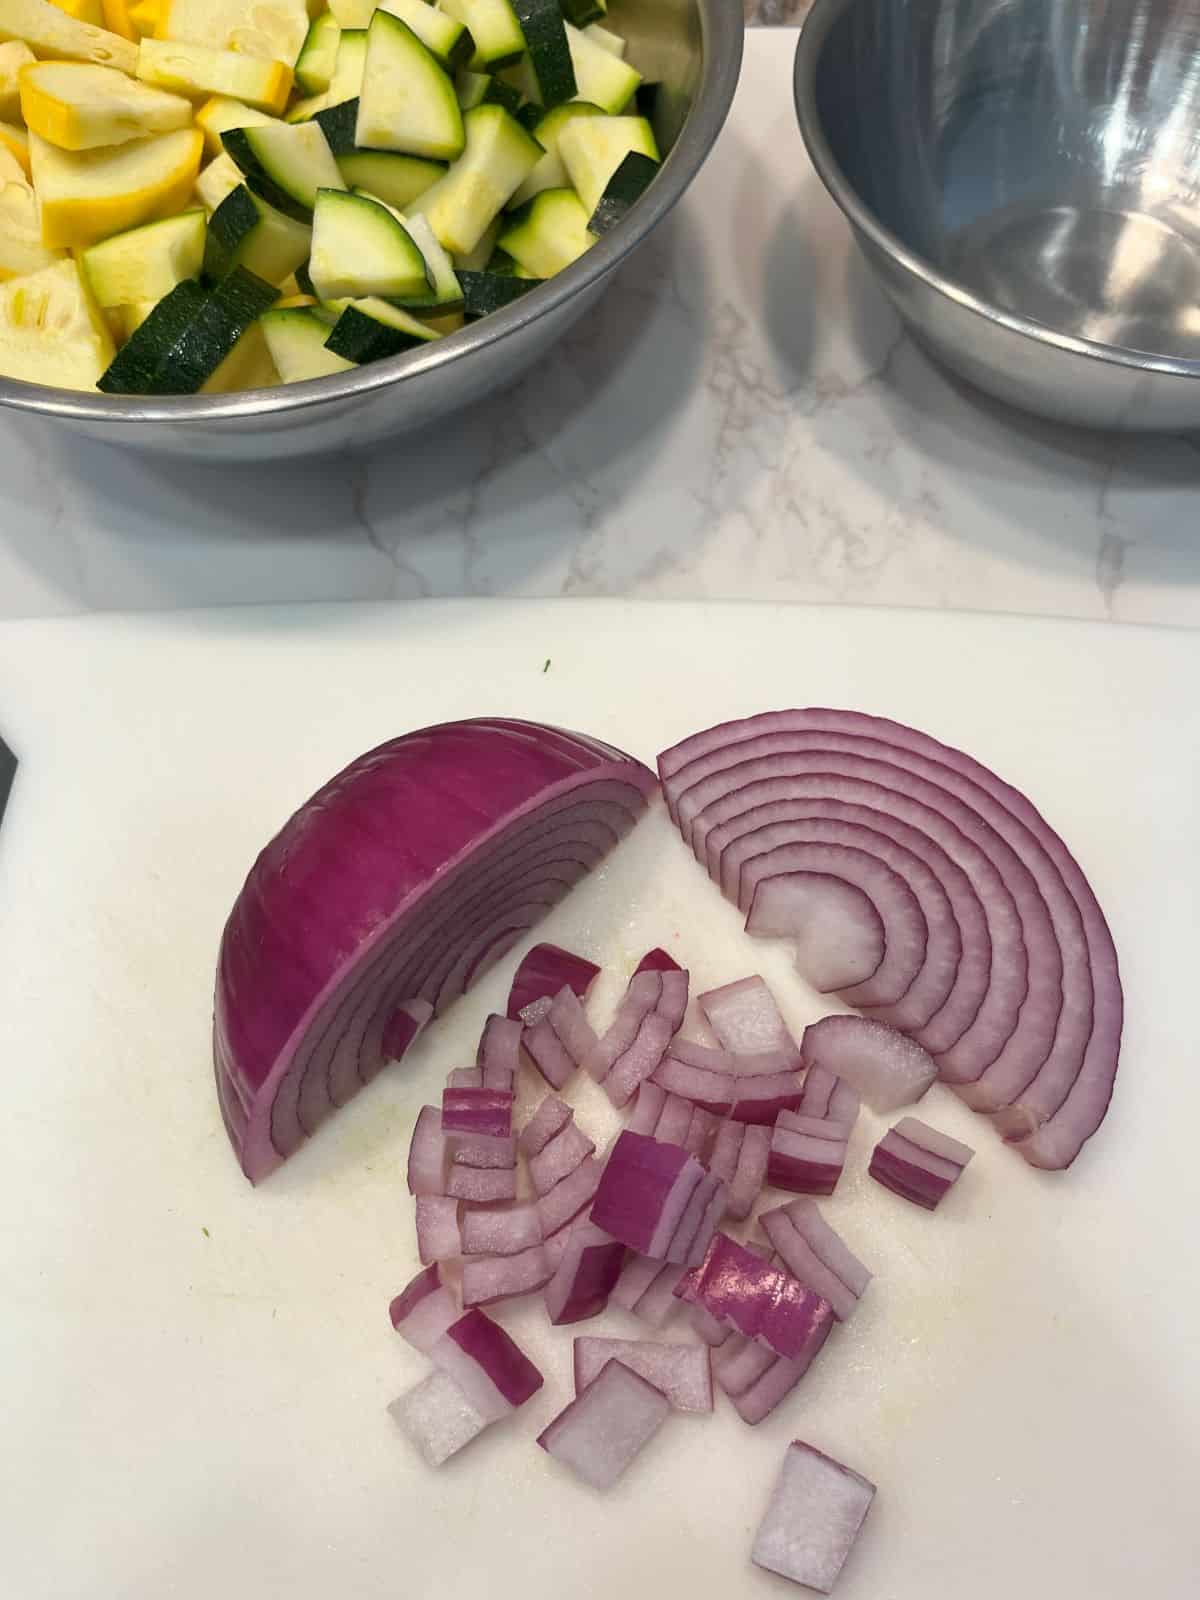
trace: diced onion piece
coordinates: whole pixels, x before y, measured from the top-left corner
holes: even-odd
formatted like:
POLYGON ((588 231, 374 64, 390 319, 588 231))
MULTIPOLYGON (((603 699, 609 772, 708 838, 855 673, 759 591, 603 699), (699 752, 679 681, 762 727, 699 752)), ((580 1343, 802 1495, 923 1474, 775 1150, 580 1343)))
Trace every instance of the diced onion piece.
POLYGON ((662 1328, 676 1316, 680 1309, 680 1303, 675 1294, 675 1288, 687 1269, 683 1264, 665 1264, 639 1298, 634 1313, 638 1320, 657 1330, 662 1328))
POLYGON ((520 1021, 493 1014, 488 1017, 481 1036, 477 1054, 477 1066, 480 1070, 483 1087, 513 1090, 519 1069, 521 1039, 523 1027, 520 1021))
POLYGON ((571 1120, 529 1161, 529 1173, 538 1197, 546 1197, 558 1183, 572 1174, 595 1149, 594 1141, 587 1137, 575 1122, 571 1120))
POLYGON ((588 1156, 568 1175, 555 1184, 548 1194, 540 1197, 536 1202, 544 1233, 548 1238, 572 1220, 590 1204, 598 1187, 602 1173, 602 1165, 592 1156, 588 1156))
POLYGON ((719 1124, 708 1162, 709 1171, 728 1185, 732 1184, 735 1175, 747 1125, 726 1119, 719 1124))
POLYGON ((737 1331, 785 1358, 811 1361, 824 1344, 834 1320, 830 1304, 779 1267, 721 1233, 717 1233, 702 1264, 688 1273, 676 1288, 677 1297, 702 1306, 716 1318, 729 1322, 737 1331))
POLYGON ((787 1051, 790 1065, 793 1069, 800 1065, 800 1052, 782 1017, 772 994, 762 978, 755 975, 701 994, 698 999, 702 1011, 721 1045, 735 1054, 752 1056, 762 1052, 787 1051))
POLYGON ((448 1141, 453 1153, 452 1160, 454 1165, 485 1169, 512 1169, 516 1167, 517 1144, 515 1135, 511 1133, 504 1137, 494 1138, 478 1135, 454 1135, 448 1141))
POLYGON ((712 1360, 715 1379, 722 1391, 734 1400, 749 1391, 780 1359, 770 1348, 735 1332, 733 1337, 719 1348, 712 1360))
POLYGON ((736 1078, 736 1098, 730 1114, 739 1121, 764 1125, 772 1125, 783 1112, 796 1110, 803 1098, 803 1089, 799 1073, 789 1071, 759 1075, 743 1075, 736 1078))
POLYGON ((746 1126, 739 1150, 735 1173, 728 1186, 728 1215, 735 1220, 744 1220, 751 1212, 767 1180, 773 1130, 769 1126, 752 1124, 746 1126))
POLYGON ((682 970, 677 962, 664 950, 660 948, 655 948, 644 955, 635 970, 635 975, 644 971, 651 971, 662 972, 682 970))
POLYGON ((609 1360, 616 1359, 650 1383, 666 1397, 674 1409, 686 1412, 705 1413, 712 1411, 713 1401, 710 1357, 707 1348, 690 1344, 676 1344, 580 1336, 574 1339, 574 1378, 576 1393, 581 1393, 599 1374, 609 1360))
POLYGON ((693 1306, 688 1309, 692 1327, 703 1342, 713 1348, 718 1348, 734 1335, 734 1331, 730 1325, 714 1317, 703 1306, 693 1306))
POLYGON ((687 1041, 676 1040, 668 1049, 655 1071, 653 1081, 667 1093, 684 1098, 718 1116, 726 1116, 732 1108, 737 1094, 732 1068, 732 1058, 727 1052, 689 1045, 687 1041), (699 1058, 702 1051, 714 1065, 700 1065, 699 1058))
POLYGON ((563 1089, 577 1070, 577 1063, 555 1032, 547 1016, 543 1016, 530 1026, 525 1027, 522 1038, 523 1047, 546 1082, 556 1089, 563 1089))
POLYGON ((755 937, 781 937, 790 940, 798 970, 814 988, 823 993, 843 991, 871 979, 883 963, 887 946, 884 921, 867 891, 837 871, 837 857, 828 863, 830 870, 822 871, 813 859, 796 853, 790 872, 778 860, 754 884, 745 930, 755 937))
POLYGON ((447 1136, 456 1134, 477 1135, 493 1138, 507 1138, 511 1132, 513 1101, 512 1092, 481 1088, 448 1087, 442 1093, 442 1131, 447 1136))
POLYGON ((707 1172, 695 1188, 667 1251, 667 1262, 691 1267, 701 1262, 704 1258, 711 1240, 727 1210, 727 1192, 721 1180, 707 1172))
POLYGON ((803 1053, 808 1062, 825 1066, 852 1087, 877 1111, 886 1113, 920 1099, 937 1076, 937 1067, 927 1052, 888 1024, 862 1017, 835 1014, 807 1027, 803 1039, 803 1053))
POLYGON ((834 1073, 829 1067, 819 1063, 810 1065, 804 1077, 802 1099, 797 1109, 804 1115, 844 1122, 852 1127, 856 1121, 860 1110, 859 1097, 853 1088, 834 1073))
POLYGON ((393 1328, 413 1347, 425 1353, 462 1313, 450 1288, 443 1284, 438 1266, 434 1264, 418 1275, 390 1302, 389 1313, 393 1328))
POLYGON ((519 1148, 527 1160, 537 1155, 574 1117, 573 1109, 553 1095, 547 1095, 541 1102, 520 1135, 519 1148))
POLYGON ((540 1072, 554 1088, 563 1088, 580 1065, 590 1057, 596 1046, 596 1035, 587 1020, 578 997, 569 986, 564 985, 553 1000, 545 1014, 525 1030, 522 1043, 540 1072))
POLYGON ((535 945, 525 956, 514 974, 507 1005, 507 1018, 520 1020, 528 1025, 537 1022, 548 1013, 554 997, 566 985, 582 1000, 600 968, 585 958, 548 943, 535 945))
POLYGON ((479 1090, 483 1088, 483 1073, 481 1067, 474 1067, 453 1069, 447 1076, 447 1087, 451 1089, 468 1089, 479 1090))
POLYGON ((795 1440, 788 1448, 782 1469, 753 1544, 752 1560, 758 1566, 825 1594, 831 1593, 871 1507, 876 1491, 873 1483, 804 1442, 795 1440))
POLYGON ((627 1258, 618 1282, 610 1297, 613 1303, 632 1313, 645 1292, 664 1269, 664 1263, 632 1252, 627 1258))
POLYGON ((887 1188, 926 1209, 933 1210, 958 1179, 974 1152, 967 1146, 942 1134, 915 1118, 905 1116, 875 1147, 868 1170, 870 1175, 887 1188))
POLYGON ((820 1215, 814 1201, 801 1199, 762 1214, 758 1220, 775 1251, 793 1276, 828 1301, 839 1321, 846 1321, 853 1312, 871 1275, 820 1215))
POLYGON ((796 1113, 781 1112, 772 1133, 766 1179, 770 1185, 799 1194, 827 1195, 832 1193, 841 1175, 847 1154, 848 1130, 844 1124, 826 1119, 808 1118, 796 1113))
POLYGON ((538 1438, 538 1445, 592 1486, 603 1491, 613 1487, 670 1415, 670 1403, 660 1391, 620 1362, 611 1359, 591 1384, 556 1417, 538 1438))
POLYGON ((751 1426, 766 1419, 795 1388, 804 1376, 809 1364, 808 1360, 775 1357, 770 1365, 752 1383, 736 1396, 731 1396, 732 1402, 742 1420, 751 1426))
POLYGON ((554 1325, 564 1325, 587 1319, 602 1312, 619 1277, 626 1253, 625 1247, 586 1220, 579 1220, 572 1229, 552 1279, 546 1286, 545 1299, 550 1322, 554 1325))
POLYGON ((584 1069, 594 1081, 602 1083, 615 1063, 634 1045, 642 1023, 654 1013, 662 994, 662 973, 648 970, 632 978, 619 1005, 613 1022, 584 1061, 584 1069))
POLYGON ((416 1199, 416 1228, 419 1258, 423 1265, 454 1259, 464 1252, 458 1217, 458 1201, 451 1197, 418 1195, 416 1199))
POLYGON ((653 1136, 658 1141, 683 1147, 691 1125, 693 1108, 690 1102, 672 1094, 667 1094, 653 1136))
POLYGON ((468 1209, 462 1217, 460 1254, 470 1256, 503 1256, 517 1254, 542 1242, 543 1231, 537 1207, 534 1203, 524 1203, 501 1210, 468 1209))
POLYGON ((516 1167, 502 1168, 479 1168, 456 1163, 451 1168, 447 1183, 447 1193, 460 1200, 473 1204, 488 1204, 515 1200, 517 1191, 516 1167))
POLYGON ((649 1136, 653 1135, 667 1097, 665 1092, 650 1079, 639 1085, 634 1111, 626 1125, 629 1131, 649 1136))
POLYGON ((501 1257, 468 1257, 464 1259, 462 1275, 463 1307, 482 1306, 540 1291, 550 1279, 552 1269, 543 1245, 537 1245, 517 1254, 501 1257))
POLYGON ((489 1423, 472 1405, 464 1392, 449 1374, 439 1370, 433 1372, 388 1407, 389 1412, 429 1465, 440 1466, 484 1431, 489 1423))
POLYGON ((440 1109, 425 1105, 418 1114, 410 1144, 407 1173, 408 1192, 415 1195, 444 1195, 447 1191, 449 1154, 442 1130, 440 1109))
POLYGON ((543 1377, 506 1332, 476 1307, 465 1312, 428 1351, 430 1361, 453 1378, 478 1413, 488 1422, 499 1421, 523 1404, 542 1387, 543 1377))
POLYGON ((655 1258, 663 1258, 694 1190, 704 1173, 702 1166, 678 1147, 625 1131, 619 1135, 612 1148, 591 1209, 591 1220, 612 1236, 642 1254, 655 1258))
POLYGON ((683 1143, 685 1149, 703 1163, 706 1158, 709 1147, 716 1135, 719 1120, 702 1106, 693 1106, 689 1127, 683 1143))

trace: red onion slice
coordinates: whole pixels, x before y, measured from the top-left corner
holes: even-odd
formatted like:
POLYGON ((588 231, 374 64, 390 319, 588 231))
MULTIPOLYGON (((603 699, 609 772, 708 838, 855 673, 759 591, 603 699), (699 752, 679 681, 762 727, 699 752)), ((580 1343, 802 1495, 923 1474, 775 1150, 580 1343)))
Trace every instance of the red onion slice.
POLYGON ((543 1385, 543 1376, 505 1331, 477 1308, 464 1313, 428 1351, 433 1364, 453 1378, 476 1411, 488 1422, 501 1421, 533 1396, 543 1385))
POLYGON ((772 1132, 767 1171, 767 1183, 797 1194, 828 1195, 835 1189, 845 1164, 849 1132, 845 1124, 826 1119, 809 1118, 793 1112, 781 1112, 772 1132))
POLYGON ((544 1247, 539 1244, 517 1254, 501 1257, 464 1257, 462 1272, 462 1297, 464 1307, 482 1306, 536 1292, 542 1289, 551 1277, 552 1269, 544 1247))
POLYGON ((645 767, 597 742, 532 724, 482 720, 422 730, 393 741, 353 762, 304 805, 259 855, 225 925, 219 958, 214 1011, 214 1058, 219 1100, 231 1141, 249 1179, 257 1182, 295 1151, 326 1117, 380 1071, 388 1052, 405 1050, 429 1006, 443 1008, 530 927, 640 815, 655 783, 645 767), (480 892, 506 875, 523 887, 499 904, 480 892), (554 831, 567 857, 557 871, 547 862, 543 839, 554 831), (415 973, 432 963, 428 977, 414 985, 415 973))
POLYGON ((480 1255, 501 1256, 517 1254, 543 1242, 543 1229, 537 1206, 532 1203, 524 1203, 502 1210, 467 1210, 462 1219, 459 1255, 476 1256, 480 1255))
POLYGON ((851 1129, 857 1120, 860 1108, 859 1098, 856 1092, 829 1068, 818 1061, 809 1066, 804 1079, 803 1094, 798 1110, 803 1115, 843 1122, 851 1129))
POLYGON ((435 1263, 417 1275, 390 1303, 389 1314, 394 1329, 413 1347, 425 1353, 460 1316, 461 1311, 450 1288, 443 1283, 439 1268, 435 1263))
POLYGON ((442 1130, 445 1135, 462 1134, 506 1139, 511 1133, 513 1101, 513 1093, 482 1088, 446 1087, 442 1099, 442 1130))
POLYGON ((871 1507, 877 1489, 870 1481, 800 1440, 789 1445, 782 1468, 753 1544, 752 1561, 760 1567, 825 1594, 831 1593, 871 1507))
POLYGON ((588 1156, 570 1174, 559 1181, 546 1196, 540 1197, 536 1203, 544 1234, 548 1238, 572 1220, 591 1202, 599 1185, 602 1169, 601 1165, 593 1156, 588 1156))
POLYGON ((884 1114, 921 1098, 938 1075, 936 1065, 926 1051, 892 1027, 875 1019, 833 1014, 806 1028, 801 1045, 807 1061, 825 1067, 859 1093, 876 1110, 884 1114))
POLYGON ((519 1137, 519 1151, 528 1160, 535 1156, 569 1123, 573 1120, 574 1112, 565 1102, 552 1095, 547 1095, 542 1101, 519 1137))
POLYGON ((569 1177, 595 1150, 595 1143, 571 1120, 528 1162, 531 1180, 538 1197, 545 1197, 563 1180, 569 1177))
POLYGON ((623 1130, 614 1143, 592 1206, 591 1220, 610 1235, 641 1254, 663 1259, 693 1192, 704 1173, 700 1164, 678 1147, 623 1130))
POLYGON ((665 972, 683 970, 665 950, 656 947, 644 955, 635 970, 635 975, 644 971, 665 972))
POLYGON ((694 1345, 670 1344, 648 1341, 579 1336, 574 1339, 574 1381, 577 1394, 581 1393, 600 1373, 609 1360, 616 1359, 658 1389, 676 1411, 708 1414, 713 1408, 711 1365, 708 1350, 694 1345))
POLYGON ((481 1036, 477 1053, 477 1066, 480 1070, 482 1087, 513 1090, 519 1072, 522 1029, 521 1021, 492 1014, 487 1019, 481 1036))
POLYGON ((957 1180, 974 1153, 969 1147, 942 1134, 915 1118, 905 1117, 876 1145, 868 1170, 871 1176, 895 1193, 928 1210, 934 1210, 957 1180))
POLYGON ((531 1026, 547 1014, 554 998, 565 985, 581 1000, 600 971, 599 967, 585 958, 548 943, 533 946, 522 960, 513 978, 507 1005, 507 1016, 531 1026))
POLYGON ((761 977, 751 976, 698 996, 698 1003, 722 1047, 739 1056, 752 1056, 756 1053, 782 1051, 788 1053, 784 1064, 794 1068, 800 1066, 800 1053, 779 1011, 773 996, 761 977))
POLYGON ((472 1405, 460 1387, 445 1371, 434 1371, 390 1405, 388 1411, 428 1465, 437 1468, 480 1435, 490 1424, 472 1405))
POLYGON ((852 1254, 834 1231, 823 1219, 812 1200, 799 1200, 762 1214, 759 1222, 774 1250, 792 1275, 827 1301, 839 1321, 846 1321, 852 1314, 871 1275, 852 1254))
POLYGON ((489 1204, 515 1200, 517 1191, 517 1179, 515 1167, 501 1168, 483 1168, 463 1165, 456 1162, 451 1168, 446 1187, 447 1193, 457 1199, 470 1204, 489 1204))
POLYGON ((626 1253, 625 1247, 586 1220, 579 1220, 572 1229, 553 1277, 546 1286, 545 1299, 549 1319, 552 1325, 574 1324, 602 1313, 621 1273, 626 1253))
POLYGON ((463 1254, 463 1242, 459 1222, 459 1202, 452 1197, 418 1195, 416 1199, 416 1229, 419 1259, 425 1265, 455 1259, 463 1254))
POLYGON ((670 1415, 670 1404, 662 1392, 617 1360, 610 1360, 591 1384, 554 1419, 537 1440, 541 1448, 598 1490, 607 1490, 617 1482, 670 1415))
POLYGON ((418 1114, 410 1143, 407 1173, 408 1191, 414 1195, 445 1195, 449 1169, 449 1152, 442 1130, 440 1108, 424 1105, 418 1114))

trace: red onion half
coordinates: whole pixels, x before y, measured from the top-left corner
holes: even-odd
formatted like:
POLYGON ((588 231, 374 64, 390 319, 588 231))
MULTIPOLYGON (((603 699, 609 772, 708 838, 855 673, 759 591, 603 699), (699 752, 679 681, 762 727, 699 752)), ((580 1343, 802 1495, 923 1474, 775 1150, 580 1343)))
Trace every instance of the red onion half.
POLYGON ((222 937, 215 994, 214 1055, 218 1096, 227 1131, 246 1175, 256 1183, 297 1150, 325 1119, 406 1049, 428 1015, 439 1014, 525 933, 613 848, 644 809, 655 779, 641 764, 594 739, 532 723, 483 719, 433 727, 395 739, 354 761, 295 814, 258 857, 231 912, 222 937))

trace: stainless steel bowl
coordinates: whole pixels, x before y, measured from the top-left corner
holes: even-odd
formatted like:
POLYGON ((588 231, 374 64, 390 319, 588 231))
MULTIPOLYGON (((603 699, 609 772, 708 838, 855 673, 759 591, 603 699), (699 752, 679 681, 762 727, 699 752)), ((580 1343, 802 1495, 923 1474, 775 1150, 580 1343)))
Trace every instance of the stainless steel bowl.
POLYGON ((921 341, 961 375, 1008 402, 1057 419, 1128 429, 1200 427, 1200 0, 816 0, 800 39, 795 66, 795 98, 801 129, 816 170, 847 217, 882 286, 921 341))
POLYGON ((518 303, 422 350, 316 382, 224 396, 185 398, 125 398, 86 394, 0 379, 0 404, 57 420, 94 439, 159 453, 209 460, 268 460, 356 448, 430 423, 480 399, 518 377, 597 300, 615 270, 666 216, 700 169, 725 121, 741 69, 743 24, 740 0, 611 0, 612 25, 630 41, 630 58, 648 80, 661 83, 655 122, 666 159, 650 190, 623 222, 568 269, 518 303))

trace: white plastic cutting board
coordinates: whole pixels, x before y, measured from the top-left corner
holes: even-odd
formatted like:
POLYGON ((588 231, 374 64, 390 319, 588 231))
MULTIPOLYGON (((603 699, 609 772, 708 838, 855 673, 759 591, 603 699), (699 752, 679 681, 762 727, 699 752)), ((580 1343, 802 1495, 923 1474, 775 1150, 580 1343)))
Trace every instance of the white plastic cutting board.
MULTIPOLYGON (((1200 1288, 1196 1266, 1200 768, 1200 637, 998 617, 713 606, 466 602, 399 608, 250 610, 0 626, 0 727, 23 761, 0 837, 0 1011, 5 1081, 0 1133, 0 1592, 17 1600, 214 1600, 215 1596, 539 1600, 763 1597, 793 1592, 747 1564, 752 1535, 789 1438, 808 1438, 878 1482, 878 1502, 838 1592, 842 1600, 1184 1600, 1200 1572, 1200 1288), (384 1409, 424 1368, 389 1328, 386 1302, 417 1266, 403 1161, 413 1108, 438 1096, 446 1069, 469 1061, 484 1013, 502 1004, 515 953, 414 1051, 257 1192, 246 1186, 226 1145, 212 1088, 208 1042, 212 969, 221 923, 258 846, 327 775, 370 744, 429 721, 488 712, 549 719, 596 733, 642 756, 715 719, 787 704, 849 705, 904 719, 971 751, 1033 796, 1079 854, 1112 921, 1128 990, 1128 1029, 1116 1104, 1105 1127, 1069 1175, 1035 1174, 938 1087, 921 1114, 980 1150, 959 1188, 934 1217, 906 1205, 862 1176, 879 1121, 865 1113, 829 1216, 878 1275, 853 1325, 837 1332, 792 1402, 756 1431, 732 1415, 674 1420, 608 1498, 569 1480, 532 1440, 569 1396, 571 1331, 548 1329, 536 1301, 501 1313, 548 1379, 536 1401, 438 1474, 421 1467, 384 1409)), ((790 975, 782 950, 750 945, 657 811, 541 931, 607 964, 593 1014, 602 1021, 643 948, 664 941, 692 968, 697 988, 759 969, 771 976, 796 1027, 826 1009, 790 975)), ((597 1091, 578 1090, 581 1121, 604 1136, 614 1124, 597 1091)), ((616 1311, 580 1331, 637 1334, 616 1311)))

